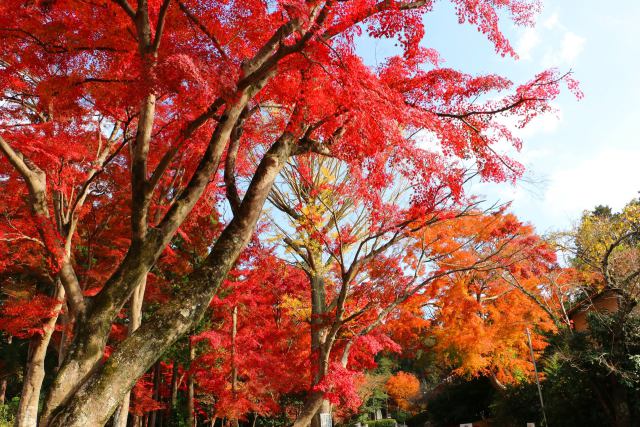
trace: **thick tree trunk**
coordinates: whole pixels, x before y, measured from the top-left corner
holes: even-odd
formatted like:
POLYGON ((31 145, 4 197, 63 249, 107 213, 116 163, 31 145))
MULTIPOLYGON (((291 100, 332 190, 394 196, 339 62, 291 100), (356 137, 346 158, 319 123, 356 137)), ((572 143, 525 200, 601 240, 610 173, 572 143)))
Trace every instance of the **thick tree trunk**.
MULTIPOLYGON (((129 337, 140 326, 142 317, 142 308, 146 286, 146 275, 141 281, 133 293, 131 298, 129 312, 130 320, 128 332, 129 337)), ((112 427, 126 427, 129 414, 130 398, 130 392, 127 392, 124 397, 121 404, 117 410, 113 422, 112 427)))
MULTIPOLYGON (((120 312, 121 306, 115 301, 109 299, 100 301, 96 300, 92 308, 101 315, 88 315, 76 320, 76 329, 73 343, 68 347, 65 359, 52 384, 46 399, 41 420, 42 425, 47 425, 51 415, 72 398, 74 394, 78 389, 90 376, 95 370, 101 361, 104 353, 104 349, 110 332, 113 318, 110 311, 105 308, 98 308, 97 305, 111 306, 114 312, 120 312)), ((138 258, 123 262, 119 272, 117 272, 111 284, 116 283, 123 286, 128 283, 139 284, 142 278, 146 276, 148 270, 138 258)))
MULTIPOLYGON (((8 382, 8 377, 5 372, 5 375, 0 382, 0 405, 4 405, 6 397, 6 393, 8 382)), ((8 336, 7 340, 7 344, 11 345, 13 337, 12 336, 8 336)))
POLYGON ((321 427, 321 414, 331 414, 332 410, 332 408, 331 404, 328 400, 324 399, 323 400, 317 412, 313 418, 312 419, 311 423, 311 427, 321 427))
MULTIPOLYGON (((42 384, 45 374, 45 369, 44 364, 47 351, 57 321, 58 315, 56 314, 43 325, 43 334, 34 336, 30 343, 27 363, 19 405, 15 420, 15 427, 37 427, 38 406, 42 384)), ((64 298, 65 290, 59 282, 54 297, 61 302, 64 298)), ((62 303, 56 304, 55 311, 57 312, 61 309, 62 303)))
POLYGON ((124 340, 104 365, 97 368, 75 393, 52 415, 47 425, 54 427, 72 427, 101 426, 105 424, 127 391, 131 389, 135 382, 176 340, 187 332, 202 318, 213 296, 251 237, 265 201, 277 176, 294 149, 294 136, 286 132, 267 152, 258 167, 236 215, 221 234, 204 263, 190 275, 187 284, 183 285, 173 300, 163 306, 130 337, 124 340))
MULTIPOLYGON (((314 377, 313 382, 314 386, 321 382, 324 377, 328 374, 329 366, 330 356, 334 341, 333 337, 329 336, 330 328, 324 323, 326 322, 325 315, 327 310, 326 303, 326 298, 325 283, 322 277, 316 274, 310 274, 310 280, 312 307, 311 322, 311 356, 313 360, 314 377)), ((331 413, 331 406, 329 402, 325 400, 322 392, 310 392, 305 401, 303 409, 294 423, 292 427, 320 427, 320 413, 331 413)))
POLYGON ((311 424, 314 417, 318 412, 322 405, 324 400, 323 393, 321 392, 311 392, 307 397, 300 413, 294 422, 292 427, 309 427, 311 424))
MULTIPOLYGON (((78 389, 92 376, 102 358, 113 320, 140 281, 159 257, 208 185, 210 178, 217 169, 230 134, 240 114, 252 96, 261 89, 271 75, 268 75, 240 92, 237 101, 226 109, 213 134, 209 145, 198 167, 187 188, 172 206, 145 245, 138 241, 134 241, 121 264, 94 300, 90 310, 79 324, 74 341, 60 370, 53 383, 46 401, 43 413, 43 423, 48 423, 51 416, 60 411, 71 400, 78 389)), ((291 135, 287 133, 280 140, 291 150, 291 135)), ((150 129, 138 129, 138 134, 150 135, 150 129)), ((144 103, 140 113, 153 108, 148 103, 144 103)), ((133 193, 133 199, 144 195, 133 193)), ((145 124, 148 120, 141 120, 139 126, 145 124)), ((262 169, 270 169, 265 165, 262 169)), ((259 207, 260 211, 264 202, 259 207)))

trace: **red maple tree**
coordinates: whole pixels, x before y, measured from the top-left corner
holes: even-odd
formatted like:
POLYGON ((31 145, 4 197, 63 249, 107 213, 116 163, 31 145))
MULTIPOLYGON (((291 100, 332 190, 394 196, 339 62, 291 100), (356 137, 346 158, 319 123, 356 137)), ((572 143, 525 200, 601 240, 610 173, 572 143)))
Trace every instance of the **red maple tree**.
MULTIPOLYGON (((290 158, 315 153, 341 158, 361 185, 361 198, 376 206, 377 193, 390 179, 387 166, 414 184, 413 205, 426 213, 435 208, 443 190, 460 197, 464 174, 451 160, 473 158, 484 179, 502 180, 515 178, 521 168, 492 147, 500 139, 521 144, 496 117, 514 115, 522 126, 548 108, 563 81, 576 88, 569 76, 546 70, 519 87, 496 75, 474 76, 436 66, 438 55, 419 46, 424 33, 422 15, 430 11, 433 1, 231 1, 151 0, 94 2, 5 0, 0 5, 0 84, 3 106, 0 115, 1 182, 9 194, 27 194, 14 206, 2 206, 20 235, 38 242, 43 271, 53 279, 51 294, 63 292, 73 330, 64 359, 47 394, 40 424, 48 426, 103 425, 132 387, 165 350, 204 316, 209 303, 249 240, 276 177, 290 158), (183 237, 208 239, 198 262, 186 266, 175 259, 177 275, 164 274, 176 291, 102 362, 113 324, 132 295, 141 295, 147 275, 166 256, 167 261, 183 237), (403 51, 378 69, 370 70, 354 52, 355 40, 363 30, 375 37, 398 38, 403 51), (115 225, 102 235, 103 261, 98 275, 84 241, 92 235, 85 221, 91 217, 99 229, 105 223, 115 225), (420 129, 437 135, 441 149, 421 148, 410 135, 420 129), (217 211, 225 197, 233 212, 225 222, 217 211), (189 226, 207 224, 208 233, 188 233, 189 226), (488 99, 496 91, 508 93, 488 99)), ((514 54, 498 27, 500 13, 508 13, 517 24, 529 24, 538 3, 521 0, 454 0, 459 19, 475 25, 493 42, 499 54, 514 54)), ((2 265, 19 264, 18 255, 2 265)))

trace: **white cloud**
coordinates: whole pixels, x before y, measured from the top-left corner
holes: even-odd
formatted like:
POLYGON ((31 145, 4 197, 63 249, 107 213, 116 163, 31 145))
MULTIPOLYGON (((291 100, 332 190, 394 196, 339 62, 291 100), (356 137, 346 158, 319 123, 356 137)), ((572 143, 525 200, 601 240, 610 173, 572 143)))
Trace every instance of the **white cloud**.
MULTIPOLYGON (((540 233, 556 230, 564 230, 570 228, 580 217, 583 211, 592 209, 599 204, 607 205, 618 211, 633 198, 638 196, 640 188, 640 171, 637 167, 637 160, 640 156, 640 148, 620 149, 612 149, 603 147, 582 160, 568 159, 565 165, 548 174, 541 175, 525 175, 525 181, 520 181, 514 187, 504 183, 497 184, 487 183, 474 183, 469 189, 472 193, 484 195, 488 203, 512 201, 512 209, 521 219, 533 222, 540 233)), ((547 150, 535 151, 530 154, 538 158, 536 164, 553 154, 547 150)))
POLYGON ((551 110, 537 116, 533 119, 523 128, 517 128, 518 118, 513 116, 503 116, 498 118, 499 122, 507 127, 511 131, 513 135, 521 139, 526 140, 536 135, 543 134, 553 134, 559 127, 563 116, 562 111, 558 105, 551 105, 552 109, 551 110))
POLYGON ((544 202, 551 215, 559 219, 569 217, 577 219, 583 210, 592 208, 599 204, 609 205, 615 209, 619 209, 636 196, 639 189, 640 177, 640 170, 637 166, 637 160, 640 156, 640 149, 610 149, 605 148, 576 164, 569 164, 564 168, 551 175, 544 202))
POLYGON ((553 29, 559 25, 559 17, 557 13, 553 13, 553 14, 543 21, 542 25, 547 29, 553 29))
POLYGON ((525 128, 521 129, 515 129, 514 134, 523 139, 527 139, 539 134, 552 134, 558 129, 562 120, 562 112, 558 107, 554 107, 554 111, 550 111, 539 115, 529 122, 525 128))
POLYGON ((539 45, 541 39, 539 34, 535 28, 527 28, 523 33, 520 38, 516 47, 516 51, 521 59, 526 60, 532 60, 532 52, 535 47, 539 45))
POLYGON ((558 13, 553 13, 544 19, 534 28, 526 28, 521 34, 516 45, 516 51, 522 60, 530 61, 538 58, 544 67, 561 67, 572 66, 584 49, 586 39, 575 33, 565 26, 560 20, 558 13), (535 55, 535 50, 541 46, 547 46, 547 49, 540 59, 540 54, 535 55))
POLYGON ((573 65, 580 54, 584 49, 586 39, 570 31, 565 31, 561 44, 558 48, 548 50, 542 59, 542 64, 546 67, 550 67, 566 65, 573 65))

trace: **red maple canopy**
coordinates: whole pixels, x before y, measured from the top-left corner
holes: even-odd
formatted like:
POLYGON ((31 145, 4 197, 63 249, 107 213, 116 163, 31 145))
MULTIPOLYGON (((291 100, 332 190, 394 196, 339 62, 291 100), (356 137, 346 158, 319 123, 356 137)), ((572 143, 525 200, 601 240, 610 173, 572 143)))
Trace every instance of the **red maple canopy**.
MULTIPOLYGON (((47 395, 41 425, 104 425, 124 395, 167 348, 201 319, 215 293, 249 240, 276 177, 290 158, 312 154, 336 157, 348 165, 360 197, 375 206, 382 187, 398 177, 412 182, 411 208, 429 215, 444 191, 461 200, 465 172, 458 160, 471 161, 483 179, 502 181, 516 178, 522 167, 493 148, 499 139, 521 146, 500 118, 512 116, 521 127, 548 108, 563 81, 576 91, 575 81, 551 69, 518 86, 498 75, 473 76, 439 66, 438 54, 419 45, 424 36, 423 15, 433 8, 432 0, 270 1, 119 0, 90 2, 67 0, 3 0, 0 5, 0 185, 3 191, 0 252, 3 276, 33 270, 42 280, 38 292, 65 297, 69 324, 75 325, 65 358, 47 395), (117 347, 105 363, 101 360, 115 320, 134 291, 142 289, 148 274, 173 289, 166 301, 117 347), (373 70, 354 51, 360 34, 397 39, 402 51, 373 70), (438 144, 419 144, 413 136, 427 132, 438 144), (226 202, 232 209, 226 220, 222 211, 226 202), (197 257, 178 256, 190 252, 197 257)), ((499 16, 507 15, 518 24, 529 25, 538 5, 534 0, 454 0, 458 19, 476 26, 503 56, 515 53, 498 28, 499 16)))

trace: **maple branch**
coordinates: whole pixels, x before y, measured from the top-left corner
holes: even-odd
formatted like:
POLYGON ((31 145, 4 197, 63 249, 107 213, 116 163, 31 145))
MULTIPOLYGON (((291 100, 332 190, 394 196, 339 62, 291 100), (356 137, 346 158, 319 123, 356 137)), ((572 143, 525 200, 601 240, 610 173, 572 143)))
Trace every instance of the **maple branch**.
POLYGON ((215 118, 215 114, 220 107, 224 104, 224 100, 222 98, 218 98, 213 102, 212 102, 206 110, 186 125, 184 129, 181 133, 178 142, 167 150, 162 157, 149 179, 147 187, 148 191, 154 192, 162 177, 171 163, 173 159, 185 142, 203 125, 210 119, 215 118))
POLYGON ((529 98, 523 97, 512 103, 496 109, 490 110, 475 110, 469 111, 462 113, 448 113, 432 111, 432 113, 439 117, 463 119, 476 115, 494 115, 513 109, 526 102, 542 102, 547 101, 547 99, 541 98, 529 98))
POLYGON ((148 223, 148 212, 151 199, 151 192, 147 180, 147 168, 149 149, 154 118, 155 108, 155 95, 149 94, 142 102, 138 124, 133 146, 131 148, 131 221, 132 245, 141 246, 144 239, 147 233, 148 223))
POLYGON ((505 271, 505 273, 500 276, 506 283, 515 288, 526 296, 542 309, 559 329, 563 323, 558 317, 547 305, 542 303, 538 297, 534 294, 526 289, 512 273, 505 271))
POLYGON ((90 184, 103 172, 105 167, 120 153, 123 148, 132 138, 124 136, 122 141, 120 145, 116 149, 116 150, 105 159, 98 168, 94 168, 95 172, 91 174, 88 178, 83 184, 73 204, 71 206, 69 211, 74 212, 78 209, 77 208, 80 198, 87 194, 90 184))
POLYGON ((245 107, 239 117, 236 125, 230 135, 230 141, 225 161, 224 174, 224 181, 226 189, 226 195, 234 215, 237 214, 241 202, 236 183, 235 175, 236 161, 245 120, 257 109, 255 108, 249 109, 245 107))
POLYGON ((354 26, 360 23, 378 13, 388 10, 393 9, 405 11, 419 8, 425 6, 428 2, 425 0, 416 0, 411 2, 405 3, 394 0, 382 0, 361 13, 356 17, 351 19, 346 23, 335 24, 322 34, 323 40, 328 40, 341 33, 346 29, 354 26))
MULTIPOLYGON (((38 223, 38 230, 44 242, 48 237, 55 233, 50 222, 50 213, 47 205, 46 186, 46 174, 34 163, 20 152, 16 150, 0 135, 0 149, 12 165, 21 175, 27 184, 31 200, 31 208, 36 216, 42 218, 38 223)), ((70 260, 70 254, 62 248, 49 247, 45 245, 47 251, 55 264, 59 264, 60 269, 58 273, 68 295, 71 308, 75 313, 82 314, 85 310, 85 301, 76 275, 70 260)))
POLYGON ((626 277, 622 280, 622 287, 614 277, 611 272, 610 263, 611 257, 614 251, 627 240, 631 238, 640 236, 640 232, 634 230, 620 236, 618 239, 609 245, 604 255, 602 263, 602 269, 606 284, 608 287, 616 289, 623 293, 627 299, 629 296, 627 290, 623 288, 640 275, 640 270, 637 270, 626 277))
POLYGON ((223 59, 225 61, 229 61, 229 58, 223 49, 221 45, 215 35, 211 32, 208 29, 186 6, 182 1, 178 1, 179 8, 180 8, 188 19, 190 21, 200 29, 211 41, 213 45, 223 59))
POLYGON ((24 240, 33 242, 45 248, 47 248, 46 247, 42 241, 38 239, 20 233, 20 234, 15 237, 4 237, 0 238, 0 241, 8 242, 12 242, 24 240))
POLYGON ((472 129, 481 140, 485 143, 484 147, 486 148, 494 154, 500 163, 508 169, 517 176, 518 175, 518 171, 505 161, 501 155, 500 155, 492 148, 490 143, 478 128, 472 124, 465 118, 460 118, 463 124, 472 129))
MULTIPOLYGON (((18 33, 25 35, 27 37, 12 36, 24 41, 31 40, 42 49, 45 53, 52 54, 56 54, 72 52, 93 51, 120 52, 124 51, 108 46, 89 46, 75 45, 71 48, 48 41, 44 41, 32 33, 20 28, 6 28, 2 27, 0 31, 5 31, 13 34, 18 33)), ((5 61, 0 61, 0 63, 5 61)))
POLYGON ((161 40, 165 25, 166 16, 171 0, 164 0, 161 6, 159 11, 158 20, 156 26, 155 34, 152 47, 152 52, 157 52, 160 45, 161 40))
MULTIPOLYGON (((101 151, 99 150, 95 164, 97 164, 89 171, 88 176, 77 195, 74 201, 70 206, 68 210, 67 217, 68 226, 65 244, 65 252, 71 253, 71 242, 77 225, 78 217, 76 214, 78 209, 82 207, 87 196, 90 183, 97 174, 102 170, 112 157, 110 153, 112 147, 115 142, 119 123, 116 121, 110 134, 105 147, 101 151)), ((98 137, 101 138, 101 133, 100 126, 98 126, 98 137)), ((123 142, 114 155, 123 147, 125 142, 123 142)), ((73 198, 73 192, 70 197, 73 198)))
MULTIPOLYGON (((313 139, 307 134, 301 139, 292 155, 297 155, 306 154, 311 152, 328 157, 332 157, 333 155, 329 147, 343 136, 347 129, 343 126, 341 126, 336 129, 328 142, 323 142, 313 139)), ((313 129, 309 127, 308 134, 313 129)))
POLYGON ((5 155, 14 168, 23 176, 32 194, 34 209, 38 214, 44 214, 48 215, 48 208, 45 201, 43 204, 44 194, 46 190, 46 185, 45 181, 46 177, 43 171, 21 153, 9 145, 4 138, 0 134, 0 149, 5 155))
POLYGON ((245 77, 238 82, 238 88, 243 88, 252 84, 257 79, 261 79, 264 75, 272 70, 277 64, 279 60, 290 54, 301 50, 323 24, 327 17, 333 2, 329 0, 322 7, 318 6, 314 7, 309 18, 310 26, 309 30, 302 35, 299 40, 290 45, 286 45, 284 42, 287 37, 295 32, 300 30, 302 25, 302 19, 293 19, 282 25, 262 47, 254 56, 253 58, 242 65, 242 70, 245 77))
POLYGON ((129 17, 134 21, 136 17, 136 13, 128 2, 127 0, 111 0, 113 1, 121 7, 129 17))
MULTIPOLYGON (((161 220, 155 230, 153 250, 156 251, 165 246, 196 203, 208 184, 210 176, 217 170, 227 142, 242 112, 254 94, 261 89, 272 75, 268 75, 254 86, 240 92, 238 97, 234 103, 226 107, 215 128, 205 151, 195 171, 185 189, 180 194, 161 220)), ((190 124, 185 131, 188 134, 193 132, 211 116, 215 113, 217 101, 211 105, 209 109, 190 124)), ((151 181, 153 182, 157 179, 152 176, 151 181)), ((153 175, 159 176, 162 172, 153 175)))
MULTIPOLYGON (((271 204, 279 210, 287 215, 293 219, 297 221, 301 216, 294 209, 290 208, 288 203, 284 200, 284 196, 279 190, 277 186, 275 186, 270 194, 268 199, 271 204)), ((283 170, 283 173, 286 173, 286 170, 283 170)))
MULTIPOLYGON (((313 269, 313 265, 314 263, 310 254, 308 249, 306 253, 302 250, 302 247, 297 244, 289 237, 285 236, 283 239, 284 243, 286 244, 298 254, 307 265, 310 269, 309 274, 313 269)), ((276 226, 282 231, 283 231, 277 224, 276 226)))

